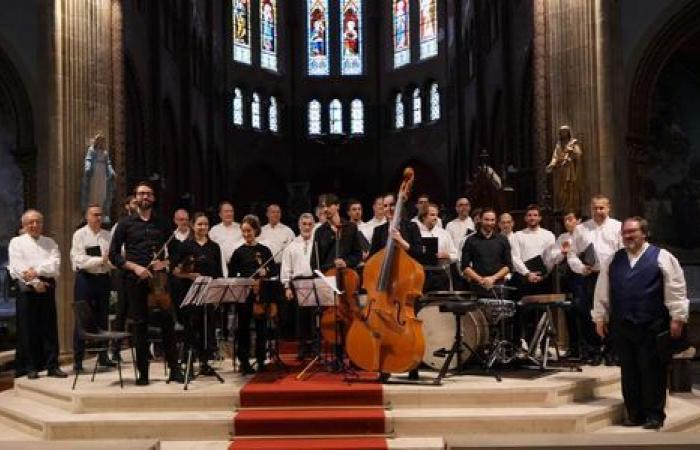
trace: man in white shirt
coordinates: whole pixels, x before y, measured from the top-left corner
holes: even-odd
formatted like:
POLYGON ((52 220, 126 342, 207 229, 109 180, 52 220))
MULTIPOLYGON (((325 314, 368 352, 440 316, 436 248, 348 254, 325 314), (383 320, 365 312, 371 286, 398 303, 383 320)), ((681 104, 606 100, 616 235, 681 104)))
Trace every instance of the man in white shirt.
POLYGON ((373 218, 363 224, 360 228, 361 232, 367 240, 367 242, 371 243, 374 232, 375 227, 384 224, 386 220, 384 212, 384 195, 380 195, 374 199, 373 208, 373 218))
POLYGON ((39 372, 46 369, 49 377, 64 378, 68 375, 59 368, 58 361, 59 349, 57 331, 57 320, 55 296, 55 282, 60 270, 60 252, 58 246, 54 240, 43 235, 43 216, 38 210, 29 209, 22 216, 22 234, 10 240, 8 251, 8 269, 11 277, 19 283, 19 292, 16 307, 17 341, 15 361, 15 377, 27 375, 29 379, 37 379, 39 372))
MULTIPOLYGON (((179 260, 178 254, 181 250, 185 241, 192 236, 192 231, 189 213, 186 209, 180 208, 175 211, 173 215, 173 222, 176 227, 174 232, 174 236, 167 248, 168 258, 172 261, 179 260)), ((168 276, 169 283, 173 300, 176 306, 174 309, 175 317, 180 324, 184 324, 186 319, 180 306, 186 295, 188 288, 186 283, 181 279, 175 276, 170 272, 168 276)))
POLYGON ((458 243, 463 242, 465 236, 476 231, 474 222, 470 216, 471 206, 470 201, 465 197, 461 197, 456 200, 455 207, 457 217, 448 223, 445 229, 449 232, 454 243, 458 243))
MULTIPOLYGON (((92 205, 87 208, 85 215, 86 225, 75 231, 73 235, 70 255, 73 271, 76 272, 74 290, 74 301, 83 301, 88 305, 98 326, 104 330, 108 329, 109 302, 111 287, 110 271, 112 267, 109 261, 110 232, 101 228, 102 218, 102 208, 97 205, 92 205)), ((73 341, 74 360, 73 365, 74 371, 83 371, 82 363, 85 351, 85 341, 80 338, 76 324, 73 341)), ((116 364, 109 360, 106 351, 98 353, 98 363, 103 366, 112 367, 116 364)))
MULTIPOLYGON (((579 304, 582 309, 591 310, 593 305, 593 296, 599 271, 608 264, 611 258, 618 250, 622 248, 621 225, 619 221, 609 217, 611 206, 610 200, 602 195, 595 195, 591 201, 591 219, 577 226, 572 235, 572 244, 567 256, 567 261, 572 271, 581 275, 581 281, 574 296, 574 301, 579 304), (587 265, 582 262, 579 255, 585 251, 589 244, 592 244, 595 254, 595 263, 587 265)), ((592 365, 599 365, 604 356, 606 365, 615 365, 615 359, 611 346, 605 343, 605 351, 601 351, 601 342, 595 332, 593 322, 589 320, 585 323, 581 323, 582 336, 587 347, 583 350, 589 352, 588 356, 592 365)))
MULTIPOLYGON (((437 226, 439 208, 436 204, 428 203, 418 215, 419 220, 418 227, 422 238, 437 238, 437 259, 440 264, 451 264, 458 261, 458 253, 450 235, 446 230, 437 226)), ((445 270, 451 270, 449 266, 443 270, 436 270, 430 269, 426 270, 426 279, 424 285, 424 292, 449 290, 449 276, 445 270)))
POLYGON ((662 427, 666 416, 664 412, 667 380, 667 368, 672 352, 670 339, 680 338, 689 313, 689 304, 684 274, 678 260, 667 251, 647 243, 648 225, 646 219, 636 216, 625 220, 622 226, 624 249, 616 251, 609 263, 601 267, 595 290, 594 306, 591 315, 596 324, 596 330, 601 339, 608 336, 609 322, 614 330, 613 340, 620 357, 622 376, 622 389, 627 415, 624 426, 642 426, 646 429, 658 429, 662 427))
POLYGON ((240 224, 234 221, 234 208, 232 203, 228 201, 222 201, 219 206, 219 215, 221 222, 211 228, 209 235, 210 239, 215 242, 221 247, 222 259, 223 276, 228 278, 228 263, 234 251, 242 242, 242 237, 240 229, 240 224))
POLYGON ((530 204, 526 209, 525 222, 526 228, 514 233, 511 242, 512 264, 519 280, 520 296, 549 293, 551 286, 545 280, 551 267, 546 267, 545 262, 546 253, 555 242, 555 235, 550 231, 539 226, 542 219, 539 205, 530 204), (537 265, 544 266, 531 270, 528 266, 533 267, 537 265))
POLYGON ((175 211, 173 217, 173 221, 176 226, 175 235, 175 239, 180 242, 184 242, 190 235, 191 231, 189 214, 187 210, 183 209, 179 209, 175 211))
POLYGON ((294 238, 294 232, 287 226, 281 222, 281 209, 279 205, 275 204, 271 204, 267 207, 266 216, 269 222, 262 227, 259 239, 264 244, 269 247, 273 255, 276 264, 280 264, 282 260, 282 251, 294 238))

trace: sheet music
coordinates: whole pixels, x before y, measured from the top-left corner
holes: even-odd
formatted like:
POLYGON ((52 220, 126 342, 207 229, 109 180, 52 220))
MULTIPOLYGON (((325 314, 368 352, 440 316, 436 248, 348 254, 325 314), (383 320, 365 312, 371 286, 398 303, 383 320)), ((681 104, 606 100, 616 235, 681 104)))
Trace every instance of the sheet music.
POLYGON ((342 293, 338 290, 337 286, 336 277, 334 276, 325 276, 321 271, 317 269, 318 270, 314 270, 314 273, 334 292, 338 295, 342 295, 342 293))
POLYGON ((201 305, 203 295, 207 289, 207 287, 212 280, 212 277, 204 276, 198 276, 195 280, 190 287, 185 297, 180 305, 180 309, 191 304, 196 306, 201 305))
POLYGON ((219 278, 211 280, 207 288, 202 302, 215 304, 222 303, 245 303, 251 289, 255 282, 249 278, 219 278))
MULTIPOLYGON (((311 279, 292 279, 291 282, 296 294, 297 300, 300 307, 311 307, 318 306, 316 296, 318 296, 318 303, 322 306, 334 306, 334 293, 331 286, 323 280, 319 278, 311 279)), ((329 277, 333 279, 333 285, 335 281, 335 277, 329 277)))

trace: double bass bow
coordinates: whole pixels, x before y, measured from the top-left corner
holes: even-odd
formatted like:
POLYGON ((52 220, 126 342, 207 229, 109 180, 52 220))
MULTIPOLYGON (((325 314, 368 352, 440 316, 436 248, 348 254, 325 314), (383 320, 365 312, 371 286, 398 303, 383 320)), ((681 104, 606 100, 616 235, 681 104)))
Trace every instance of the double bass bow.
POLYGON ((391 236, 393 230, 399 229, 403 204, 407 200, 414 178, 413 168, 404 169, 403 179, 398 193, 395 213, 389 226, 387 242, 385 248, 376 253, 366 261, 363 273, 363 286, 367 292, 367 301, 359 318, 353 321, 346 337, 346 351, 352 362, 364 370, 394 373, 410 371, 419 365, 423 357, 425 344, 422 329, 422 322, 416 318, 413 303, 421 294, 425 277, 422 266, 408 255, 406 251, 397 244, 391 236))

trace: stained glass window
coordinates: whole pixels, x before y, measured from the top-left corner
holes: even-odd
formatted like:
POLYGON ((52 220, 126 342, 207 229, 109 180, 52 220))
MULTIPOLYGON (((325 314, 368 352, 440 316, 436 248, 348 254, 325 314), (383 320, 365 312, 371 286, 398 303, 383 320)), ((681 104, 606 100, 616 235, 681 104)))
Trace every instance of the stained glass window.
POLYGON ((271 132, 278 132, 279 129, 278 124, 278 106, 276 98, 272 95, 269 100, 268 119, 268 126, 271 132))
POLYGON ((233 105, 233 121, 234 125, 238 125, 239 126, 243 125, 243 102, 242 93, 239 88, 234 88, 233 105))
POLYGON ((409 0, 393 0, 393 38, 394 60, 394 67, 397 68, 409 63, 410 61, 410 27, 409 0))
POLYGON ((417 125, 422 123, 422 101, 420 89, 416 88, 413 92, 413 125, 417 125))
POLYGON ((262 68, 268 69, 277 72, 277 66, 277 0, 260 0, 260 18, 261 58, 260 63, 262 68))
POLYGON ((404 110, 403 97, 401 93, 397 93, 395 99, 395 128, 400 129, 404 127, 404 122, 405 116, 404 110))
POLYGON ((329 107, 329 118, 330 122, 329 127, 331 134, 343 134, 343 117, 342 104, 339 99, 335 99, 330 102, 329 107))
POLYGON ((341 21, 340 26, 342 31, 341 48, 341 75, 361 75, 363 70, 362 61, 362 0, 341 0, 341 21))
POLYGON ((351 108, 350 115, 351 113, 350 130, 351 134, 364 134, 364 106, 362 100, 358 99, 354 99, 351 103, 351 108))
POLYGON ((317 100, 312 100, 308 106, 308 135, 317 135, 321 134, 321 103, 317 100))
POLYGON ((250 0, 232 0, 232 25, 233 47, 233 59, 239 62, 249 64, 251 63, 251 45, 250 41, 251 19, 251 15, 250 0))
POLYGON ((257 93, 253 93, 251 105, 251 126, 254 128, 259 129, 261 128, 260 103, 260 98, 257 93))
POLYGON ((437 8, 437 4, 436 0, 420 0, 420 60, 434 56, 438 53, 438 44, 437 39, 438 31, 437 8))
POLYGON ((329 75, 328 35, 328 0, 307 0, 307 45, 308 71, 309 75, 329 75))
POLYGON ((441 115, 440 106, 440 95, 437 83, 432 83, 430 87, 430 120, 433 121, 439 120, 441 115))

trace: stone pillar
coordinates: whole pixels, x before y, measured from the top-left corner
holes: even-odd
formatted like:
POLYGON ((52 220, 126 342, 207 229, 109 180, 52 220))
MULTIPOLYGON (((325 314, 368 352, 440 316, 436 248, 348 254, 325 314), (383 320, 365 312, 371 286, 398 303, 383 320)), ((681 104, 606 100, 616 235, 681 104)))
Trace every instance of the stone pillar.
POLYGON ((545 167, 551 155, 550 129, 548 91, 547 51, 546 0, 534 0, 533 10, 534 8, 533 65, 533 81, 534 99, 533 124, 534 150, 536 178, 536 190, 538 199, 542 199, 543 193, 550 189, 547 185, 548 178, 545 172, 545 167))
MULTIPOLYGON (((537 142, 548 142, 547 153, 551 155, 559 126, 566 124, 571 126, 575 136, 582 142, 585 184, 583 211, 587 210, 586 198, 595 193, 603 193, 615 199, 617 195, 615 177, 615 147, 618 142, 613 89, 614 68, 612 63, 615 47, 612 30, 616 3, 605 0, 540 0, 545 4, 536 6, 535 50, 544 48, 546 64, 546 114, 536 109, 537 126, 537 142), (541 115, 547 115, 546 135, 542 136, 541 115), (538 43, 539 31, 544 27, 545 43, 538 43)), ((541 69, 536 60, 535 69, 541 69)), ((537 72, 535 72, 536 88, 537 94, 537 72)))
MULTIPOLYGON (((120 9, 113 7, 112 0, 55 0, 53 13, 52 60, 53 85, 51 89, 50 170, 48 174, 51 192, 45 193, 51 199, 47 213, 48 225, 61 250, 62 264, 57 298, 58 306, 59 337, 62 350, 67 351, 72 348, 73 315, 71 309, 73 298, 73 277, 69 255, 72 234, 82 217, 80 209, 80 185, 83 169, 84 156, 91 137, 99 131, 105 136, 110 153, 114 156, 115 144, 119 145, 119 129, 123 128, 123 117, 116 121, 114 108, 117 95, 121 97, 121 91, 115 88, 115 82, 123 83, 123 77, 119 76, 121 59, 113 57, 113 11, 120 9)), ((123 149, 123 131, 121 143, 123 149)))

